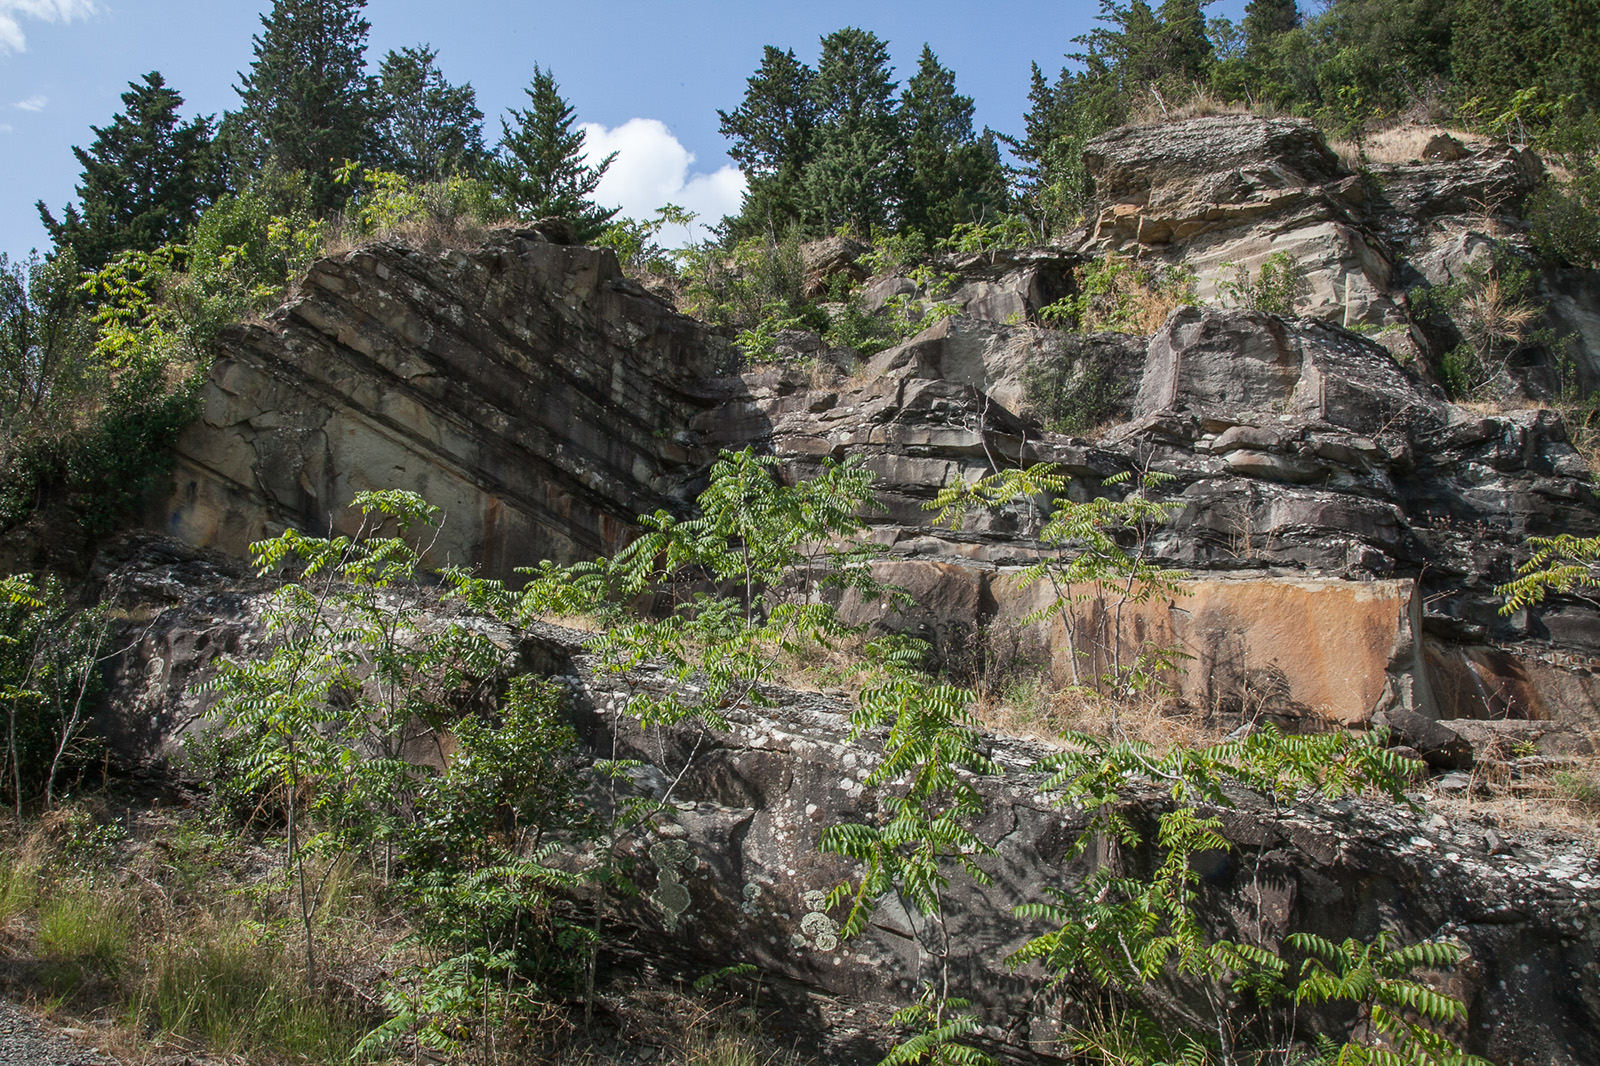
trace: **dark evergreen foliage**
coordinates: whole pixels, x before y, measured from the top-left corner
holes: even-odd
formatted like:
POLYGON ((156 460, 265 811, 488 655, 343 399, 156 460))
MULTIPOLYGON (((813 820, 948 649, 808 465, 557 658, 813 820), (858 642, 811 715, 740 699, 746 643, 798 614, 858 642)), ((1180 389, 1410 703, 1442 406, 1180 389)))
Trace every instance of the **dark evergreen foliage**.
POLYGON ((869 31, 847 27, 825 37, 812 89, 818 118, 815 153, 805 171, 803 217, 809 230, 823 232, 845 225, 864 235, 897 222, 900 193, 900 162, 903 140, 894 93, 895 86, 886 43, 869 31))
POLYGON ((510 109, 511 121, 502 120, 503 135, 490 177, 515 214, 527 219, 561 217, 572 222, 577 240, 588 241, 599 235, 618 211, 597 206, 591 197, 615 156, 608 156, 595 166, 585 163, 585 135, 581 129, 574 129, 575 112, 562 96, 552 74, 536 65, 530 86, 524 90, 532 105, 525 109, 510 109))
POLYGON ((908 81, 899 103, 906 144, 901 216, 903 226, 929 237, 945 237, 960 223, 984 220, 993 221, 1006 207, 1005 180, 993 134, 977 137, 973 127, 974 101, 956 93, 954 74, 940 64, 932 50, 924 44, 916 74, 908 81))
POLYGON ((364 65, 369 24, 361 14, 367 0, 275 0, 271 13, 262 17, 263 33, 254 37, 254 61, 237 88, 242 103, 236 131, 230 131, 229 148, 243 156, 235 164, 246 169, 275 168, 304 173, 318 209, 328 210, 341 204, 346 190, 335 181, 335 172, 347 161, 378 163, 376 88, 364 65))
POLYGON ((180 241, 199 215, 222 191, 211 147, 211 120, 202 116, 183 123, 179 114, 184 98, 166 84, 160 72, 151 72, 120 96, 125 108, 105 127, 90 127, 96 138, 88 148, 72 148, 83 169, 77 191, 80 204, 68 204, 59 221, 41 201, 36 208, 57 249, 70 248, 80 268, 94 271, 123 250, 151 251, 163 244, 180 241))
POLYGON ((475 91, 470 83, 452 86, 435 64, 438 52, 426 45, 389 52, 379 65, 378 81, 380 91, 378 137, 386 152, 386 167, 418 181, 431 181, 457 174, 479 174, 488 158, 482 134, 483 112, 477 107, 475 91))
POLYGON ((799 223, 805 170, 813 156, 818 111, 812 89, 816 72, 796 59, 794 52, 766 46, 760 67, 748 80, 744 101, 732 112, 718 110, 721 134, 733 142, 728 154, 742 167, 748 182, 736 237, 754 232, 776 235, 799 223))

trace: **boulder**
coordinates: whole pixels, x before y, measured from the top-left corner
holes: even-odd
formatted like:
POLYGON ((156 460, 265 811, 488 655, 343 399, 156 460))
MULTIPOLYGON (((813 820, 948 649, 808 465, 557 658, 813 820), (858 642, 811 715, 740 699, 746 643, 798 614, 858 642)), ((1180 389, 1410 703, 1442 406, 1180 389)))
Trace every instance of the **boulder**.
POLYGON ((857 262, 871 247, 851 238, 835 236, 803 244, 800 250, 805 276, 802 294, 808 299, 817 299, 829 294, 831 278, 842 274, 855 284, 867 280, 867 271, 857 262))
POLYGON ((1473 764, 1474 746, 1446 724, 1428 716, 1402 707, 1395 707, 1374 718, 1373 724, 1391 728, 1395 740, 1417 752, 1428 765, 1439 769, 1457 770, 1470 768, 1473 764))

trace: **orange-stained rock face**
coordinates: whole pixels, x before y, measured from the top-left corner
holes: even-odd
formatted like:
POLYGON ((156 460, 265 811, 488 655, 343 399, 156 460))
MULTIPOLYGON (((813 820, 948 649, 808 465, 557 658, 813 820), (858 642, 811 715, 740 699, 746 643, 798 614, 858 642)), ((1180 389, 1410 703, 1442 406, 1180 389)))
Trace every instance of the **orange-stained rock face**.
MULTIPOLYGON (((1116 641, 1117 592, 1076 586, 1064 590, 1072 602, 1065 612, 1029 629, 1025 640, 1047 659, 1056 684, 1073 683, 1072 658, 1076 648, 1080 677, 1086 679, 1112 669, 1118 660, 1127 667, 1143 645, 1170 646, 1190 657, 1179 660, 1171 678, 1178 695, 1195 706, 1227 713, 1361 725, 1380 709, 1403 703, 1428 713, 1425 685, 1418 684, 1414 584, 1408 580, 1364 582, 1256 577, 1252 579, 1194 579, 1181 582, 1182 596, 1121 606, 1121 641, 1116 641)), ((1001 575, 993 585, 998 623, 1021 626, 1024 618, 1052 602, 1055 592, 1044 584, 1025 589, 1014 575, 1001 575)))

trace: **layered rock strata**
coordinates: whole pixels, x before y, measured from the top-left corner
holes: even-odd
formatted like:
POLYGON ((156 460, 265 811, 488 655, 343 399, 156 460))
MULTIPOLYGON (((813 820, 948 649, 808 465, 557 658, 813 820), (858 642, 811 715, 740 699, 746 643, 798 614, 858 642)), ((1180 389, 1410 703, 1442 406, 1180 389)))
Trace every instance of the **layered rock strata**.
MULTIPOLYGON (((635 784, 671 808, 658 827, 624 842, 641 892, 616 904, 626 950, 667 961, 690 978, 740 961, 758 965, 784 1011, 780 1020, 823 1048, 828 1061, 871 1063, 882 1057, 891 1013, 940 972, 944 940, 917 911, 892 895, 882 901, 862 937, 840 939, 840 912, 825 905, 827 891, 860 871, 817 848, 824 827, 878 817, 884 792, 864 784, 879 758, 879 736, 849 741, 846 703, 815 693, 766 688, 764 706, 729 707, 726 731, 642 730, 622 709, 630 691, 586 654, 582 634, 539 624, 520 635, 483 622, 503 646, 518 647, 524 667, 564 685, 587 757, 638 759, 635 784)), ((1221 818, 1230 848, 1201 856, 1207 933, 1278 948, 1291 930, 1367 938, 1386 928, 1409 940, 1453 935, 1472 952, 1446 986, 1471 1008, 1465 1044, 1498 1063, 1579 1066, 1600 1059, 1600 923, 1600 862, 1581 841, 1366 798, 1279 804, 1241 793, 1230 807, 1205 811, 1221 818)), ((975 829, 996 851, 980 860, 990 885, 955 875, 945 898, 952 952, 951 991, 975 1000, 986 1045, 1012 1064, 1059 1061, 1055 1038, 1080 1016, 1034 969, 1012 970, 1006 958, 1045 926, 1014 915, 1015 904, 1042 900, 1044 887, 1067 887, 1108 861, 1139 865, 1149 857, 1094 848, 1075 858, 1068 851, 1086 816, 1057 806, 1030 768, 1049 749, 1036 743, 986 735, 982 741, 1004 775, 980 782, 987 809, 975 829)), ((194 727, 205 707, 196 691, 222 654, 249 654, 261 643, 267 588, 244 579, 235 563, 139 534, 105 555, 103 576, 121 585, 130 617, 111 679, 109 706, 124 752, 194 727)), ((1165 802, 1157 793, 1129 792, 1122 812, 1147 829, 1165 802)), ((1175 1017, 1204 1020, 1204 1001, 1175 986, 1163 1008, 1175 1017)), ((630 680, 645 691, 668 682, 647 672, 630 680)), ((1302 1039, 1324 1020, 1301 1017, 1302 1039)))
POLYGON ((290 526, 350 531, 349 499, 358 491, 402 487, 421 493, 446 514, 430 561, 478 565, 498 577, 547 557, 571 561, 617 549, 637 516, 669 503, 695 469, 679 436, 696 407, 695 384, 713 372, 718 345, 705 329, 623 278, 610 251, 555 244, 539 230, 497 232, 480 249, 427 252, 391 244, 374 245, 315 263, 290 300, 264 322, 227 330, 203 394, 202 418, 180 439, 174 491, 149 516, 150 525, 196 543, 243 555, 251 542, 290 526))

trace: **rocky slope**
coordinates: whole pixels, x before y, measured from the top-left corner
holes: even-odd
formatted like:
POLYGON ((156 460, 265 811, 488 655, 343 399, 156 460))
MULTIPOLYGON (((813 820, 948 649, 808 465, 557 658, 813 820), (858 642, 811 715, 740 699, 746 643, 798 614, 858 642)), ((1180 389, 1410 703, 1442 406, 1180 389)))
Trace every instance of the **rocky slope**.
MULTIPOLYGON (((727 373, 727 344, 622 276, 609 252, 563 246, 538 228, 497 233, 480 248, 431 252, 381 243, 316 263, 294 297, 265 323, 230 330, 205 390, 205 416, 184 436, 172 494, 152 506, 147 524, 192 546, 240 555, 249 542, 289 525, 343 528, 342 503, 361 488, 414 488, 448 513, 432 561, 477 561, 494 577, 548 558, 569 561, 617 548, 641 511, 686 507, 718 450, 752 445, 778 454, 798 476, 825 459, 861 455, 878 475, 884 509, 870 517, 886 575, 915 594, 898 615, 846 600, 851 618, 926 635, 953 666, 983 641, 1063 681, 1069 671, 1061 625, 1021 626, 1040 601, 1016 576, 1040 551, 1037 509, 1023 506, 940 529, 924 506, 944 487, 1016 463, 1053 462, 1073 477, 1072 498, 1125 491, 1105 483, 1117 473, 1160 471, 1177 511, 1153 543, 1163 560, 1190 573, 1180 597, 1144 606, 1127 630, 1184 649, 1178 693, 1201 713, 1312 728, 1388 721, 1438 765, 1459 764, 1501 732, 1561 755, 1587 750, 1600 720, 1594 671, 1600 615, 1576 600, 1502 617, 1495 592, 1531 535, 1600 533, 1600 500, 1559 416, 1533 407, 1491 413, 1451 405, 1418 368, 1454 327, 1413 317, 1405 293, 1460 272, 1495 237, 1519 248, 1515 204, 1537 173, 1537 160, 1510 150, 1470 148, 1460 157, 1350 171, 1301 123, 1227 116, 1116 132, 1090 146, 1101 203, 1080 246, 955 260, 961 314, 862 364, 727 373), (1313 296, 1302 319, 1207 307, 1178 307, 1153 336, 1072 335, 1026 322, 1071 287, 1072 267, 1111 248, 1193 267, 1206 301, 1235 268, 1286 250, 1307 270, 1313 296), (1079 438, 1043 432, 1027 411, 1027 380, 1042 367, 1092 394, 1098 430, 1079 438)), ((1425 830, 1404 810, 1363 806, 1236 813, 1232 839, 1266 865, 1216 874, 1240 920, 1374 930, 1382 918, 1418 936, 1454 928, 1473 945, 1477 969, 1464 976, 1479 1047, 1500 1061, 1591 1062, 1600 1058, 1592 908, 1600 870, 1530 843, 1515 864, 1493 861, 1474 827, 1425 830)), ((888 1009, 927 962, 915 931, 886 919, 866 942, 825 948, 805 896, 837 875, 813 853, 816 821, 860 812, 859 772, 841 773, 839 708, 795 696, 716 741, 678 846, 657 857, 689 902, 638 911, 639 928, 722 959, 732 943, 801 986, 888 1009)), ((107 722, 128 755, 155 758, 200 709, 184 692, 211 657, 248 637, 257 593, 225 562, 143 540, 120 559, 155 619, 120 665, 107 722)), ((1000 893, 1014 900, 1059 871, 1065 814, 1049 809, 1018 776, 994 793, 1000 893)), ((999 963, 1018 935, 997 895, 963 935, 982 947, 969 981, 996 1016, 994 1035, 1022 1049, 1046 1031, 1024 988, 999 963)), ((1544 270, 1548 322, 1574 337, 1570 357, 1600 382, 1600 282, 1590 275, 1544 270)), ((545 662, 586 700, 591 743, 614 727, 575 650, 558 640, 545 662)), ((1522 382, 1532 392, 1550 388, 1553 353, 1527 351, 1522 382)), ((817 273, 852 269, 843 246, 813 255, 817 273)), ((995 741, 1011 768, 1028 762, 1027 746, 995 741)), ((867 279, 880 298, 906 291, 903 278, 867 279)), ((790 336, 788 350, 820 351, 816 337, 790 336)), ((1101 607, 1092 596, 1077 608, 1093 626, 1101 607)))
MULTIPOLYGON (((641 895, 621 902, 622 948, 693 978, 738 961, 759 965, 776 1022, 822 1050, 825 1062, 870 1063, 882 1056, 890 1015, 938 972, 943 943, 919 914, 886 900, 860 938, 840 940, 837 913, 823 906, 824 893, 856 870, 816 849, 824 826, 875 817, 881 797, 863 781, 877 763, 881 735, 848 739, 848 703, 820 694, 769 687, 766 706, 733 708, 725 732, 683 727, 648 733, 620 709, 630 691, 588 654, 583 633, 537 624, 520 638, 524 668, 553 678, 567 690, 583 747, 598 756, 640 760, 636 781, 661 798, 671 779, 673 814, 659 833, 627 841, 641 895)), ((1367 938, 1386 928, 1410 940, 1448 934, 1470 947, 1471 959, 1451 976, 1448 989, 1471 1007, 1467 1046, 1499 1063, 1577 1066, 1600 1059, 1600 922, 1600 862, 1590 842, 1429 810, 1434 788, 1423 786, 1411 806, 1375 799, 1308 800, 1286 805, 1239 793, 1233 807, 1215 809, 1233 849, 1203 857, 1208 932, 1277 948, 1290 930, 1367 938)), ((1006 958, 1043 927, 1011 914, 1013 905, 1041 900, 1044 888, 1072 884, 1111 856, 1103 847, 1073 859, 1067 849, 1087 816, 1056 803, 1029 767, 1049 749, 1035 742, 990 735, 983 741, 1004 775, 982 783, 987 810, 975 830, 997 850, 979 863, 993 878, 988 886, 953 876, 946 903, 956 961, 950 979, 982 1012, 985 1042, 1009 1063, 1050 1063, 1054 1035, 1080 1015, 1034 968, 1013 971, 1006 958)), ((129 640, 112 673, 113 738, 122 751, 153 754, 176 733, 193 727, 206 706, 196 690, 222 654, 248 654, 259 644, 268 589, 228 560, 139 532, 105 553, 106 577, 125 589, 129 640)), ((1150 822, 1166 802, 1156 793, 1129 793, 1122 812, 1139 824, 1150 822)), ((1205 1023, 1205 1005, 1179 995, 1168 1009, 1205 1023)), ((664 678, 636 678, 646 689, 666 687, 664 678)))

